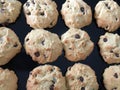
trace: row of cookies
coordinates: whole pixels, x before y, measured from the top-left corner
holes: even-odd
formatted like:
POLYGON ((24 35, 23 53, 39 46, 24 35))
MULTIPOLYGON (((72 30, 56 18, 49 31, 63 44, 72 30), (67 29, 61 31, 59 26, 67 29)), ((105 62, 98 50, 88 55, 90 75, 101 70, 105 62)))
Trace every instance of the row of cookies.
MULTIPOLYGON (((89 35, 83 30, 79 29, 71 28, 61 36, 61 41, 59 38, 57 34, 55 34, 43 29, 35 29, 28 33, 25 38, 24 43, 24 47, 27 54, 31 56, 33 60, 39 62, 37 63, 43 64, 55 61, 61 54, 62 54, 63 48, 65 52, 65 56, 68 60, 76 62, 76 61, 85 60, 90 54, 93 50, 94 48, 94 44, 90 39, 89 35)), ((1 27, 0 30, 0 49, 1 47, 0 54, 0 65, 3 65, 7 63, 17 54, 21 51, 21 48, 22 46, 16 34, 10 29, 5 27, 1 27)), ((118 34, 106 33, 105 35, 101 35, 98 44, 100 48, 100 52, 104 60, 109 64, 116 63, 120 63, 120 37, 118 34)))
MULTIPOLYGON (((62 74, 61 70, 57 66, 47 65, 42 65, 35 68, 30 72, 26 85, 26 89, 29 90, 98 90, 99 88, 98 81, 97 83, 97 78, 93 69, 87 65, 79 63, 77 63, 70 67, 68 67, 65 77, 62 74)), ((103 82, 106 89, 107 90, 120 90, 120 71, 120 65, 113 65, 115 66, 111 66, 105 69, 103 75, 103 82)), ((13 70, 4 69, 0 68, 0 90, 17 90, 17 85, 18 79, 16 75, 13 70)))
MULTIPOLYGON (((24 11, 26 18, 26 22, 33 28, 49 28, 53 27, 57 23, 58 15, 57 5, 54 1, 50 0, 28 0, 23 6, 24 11)), ((68 26, 70 28, 81 28, 85 26, 90 24, 92 21, 92 11, 89 5, 88 5, 82 0, 66 0, 61 9, 62 18, 64 19, 66 26, 68 26)), ((94 16, 98 25, 98 27, 101 27, 110 32, 112 32, 116 30, 120 27, 120 7, 115 1, 111 0, 102 0, 104 1, 99 1, 95 7, 95 12, 94 16)), ((19 15, 21 10, 22 3, 18 2, 20 1, 15 0, 9 1, 11 0, 4 0, 0 1, 0 24, 12 23, 15 22, 15 21, 19 15)))
MULTIPOLYGON (((36 28, 48 28, 52 27, 57 23, 58 15, 57 6, 55 2, 50 0, 28 0, 24 5, 24 11, 26 18, 27 22, 31 27, 36 28)), ((81 28, 85 26, 90 24, 92 21, 92 11, 89 5, 88 5, 82 0, 66 0, 64 4, 62 6, 61 13, 67 27, 68 26, 70 28, 81 28)), ((95 12, 94 16, 98 25, 98 27, 101 27, 110 32, 112 32, 116 30, 120 27, 120 7, 115 1, 111 0, 105 0, 103 1, 99 1, 95 8, 95 12)))

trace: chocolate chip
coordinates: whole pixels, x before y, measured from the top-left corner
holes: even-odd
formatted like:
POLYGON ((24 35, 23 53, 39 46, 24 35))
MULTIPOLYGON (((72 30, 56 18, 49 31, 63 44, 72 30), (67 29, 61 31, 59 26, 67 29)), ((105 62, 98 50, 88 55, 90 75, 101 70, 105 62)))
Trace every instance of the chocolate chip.
POLYGON ((118 21, 118 18, 115 18, 116 21, 118 21))
POLYGON ((113 53, 113 50, 110 50, 110 53, 113 53))
POLYGON ((117 90, 117 87, 113 87, 115 88, 112 88, 112 90, 117 90))
POLYGON ((116 55, 114 56, 119 57, 119 54, 117 53, 114 54, 116 55))
POLYGON ((103 38, 103 41, 106 42, 107 42, 107 38, 103 38))
POLYGON ((35 4, 34 0, 32 0, 32 3, 35 4))
POLYGON ((82 87, 81 90, 85 90, 85 87, 82 87))
POLYGON ((26 2, 26 6, 29 7, 30 5, 30 3, 28 2, 26 2))
POLYGON ((31 15, 31 12, 26 12, 27 15, 31 15))
POLYGON ((118 78, 118 74, 116 72, 114 75, 115 78, 118 78))
POLYGON ((47 3, 44 3, 44 5, 47 5, 47 3))
POLYGON ((81 76, 80 75, 79 79, 82 83, 84 80, 85 79, 81 76))
POLYGON ((17 47, 18 45, 16 42, 13 46, 13 47, 17 47))
POLYGON ((67 70, 71 70, 71 66, 67 68, 69 69, 67 70))
POLYGON ((109 7, 107 3, 105 3, 105 6, 109 9, 110 9, 110 5, 109 7))
POLYGON ((39 58, 40 54, 39 52, 35 52, 34 54, 37 58, 38 56, 39 58))
POLYGON ((78 34, 76 34, 75 37, 76 39, 80 39, 80 35, 78 34))
POLYGON ((0 2, 1 4, 5 4, 5 2, 0 2))
POLYGON ((44 16, 44 12, 41 12, 40 15, 43 16, 44 16))
POLYGON ((43 46, 45 41, 45 40, 44 39, 41 43, 43 46))
POLYGON ((27 37, 26 42, 29 41, 29 37, 28 39, 27 37))
POLYGON ((4 13, 5 9, 1 8, 0 11, 0 13, 4 13))
POLYGON ((50 90, 54 90, 54 84, 53 83, 50 87, 50 90))
POLYGON ((85 14, 85 11, 84 7, 80 7, 80 11, 84 13, 82 14, 85 14))

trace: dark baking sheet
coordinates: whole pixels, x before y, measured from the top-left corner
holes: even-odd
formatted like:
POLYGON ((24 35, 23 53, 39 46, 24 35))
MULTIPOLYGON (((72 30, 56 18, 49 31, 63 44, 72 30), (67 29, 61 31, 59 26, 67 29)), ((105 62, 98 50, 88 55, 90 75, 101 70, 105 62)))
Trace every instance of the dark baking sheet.
MULTIPOLYGON (((91 24, 90 25, 83 28, 86 32, 87 31, 90 36, 92 41, 94 42, 95 46, 93 51, 87 59, 83 61, 80 61, 80 62, 88 65, 93 69, 95 70, 97 77, 97 78, 99 85, 99 90, 105 90, 104 85, 103 87, 102 76, 103 72, 105 68, 109 66, 109 65, 105 63, 100 55, 99 50, 98 44, 99 36, 107 32, 102 29, 97 27, 94 17, 93 20, 91 24)), ((1 67, 6 68, 8 68, 15 71, 17 75, 19 80, 18 83, 18 90, 26 90, 26 82, 30 71, 37 66, 39 66, 39 64, 35 62, 33 62, 30 56, 26 55, 24 48, 23 47, 21 52, 13 58, 9 63, 1 67)), ((31 31, 32 27, 31 29, 26 23, 25 17, 23 13, 23 10, 21 10, 21 13, 19 17, 16 21, 16 22, 7 26, 8 27, 14 30, 19 37, 20 40, 23 46, 24 43, 24 39, 27 33, 31 31)), ((65 75, 65 73, 68 67, 74 64, 76 62, 71 62, 64 58, 64 51, 63 53, 58 59, 58 60, 52 63, 50 63, 48 64, 55 65, 61 68, 63 75, 65 75)), ((57 23, 56 26, 50 29, 47 29, 50 31, 56 33, 60 36, 68 30, 68 29, 65 25, 63 20, 62 19, 60 14, 59 16, 59 18, 57 23)), ((83 0, 86 2, 91 6, 92 10, 93 14, 94 12, 94 8, 95 6, 99 0, 83 0)), ((57 2, 59 13, 61 12, 60 11, 62 4, 66 1, 64 0, 55 0, 56 4, 57 2)), ((20 1, 24 4, 26 1, 27 0, 22 0, 20 1)), ((118 31, 114 32, 120 34, 120 30, 116 30, 118 31)), ((119 0, 115 0, 119 4, 120 6, 120 2, 119 0)))

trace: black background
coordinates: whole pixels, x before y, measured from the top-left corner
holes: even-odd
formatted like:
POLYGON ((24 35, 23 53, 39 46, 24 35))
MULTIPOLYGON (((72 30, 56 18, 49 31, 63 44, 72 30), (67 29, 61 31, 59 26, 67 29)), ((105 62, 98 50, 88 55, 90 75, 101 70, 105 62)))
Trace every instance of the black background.
MULTIPOLYGON (((93 20, 91 24, 90 25, 83 28, 90 36, 92 41, 94 42, 95 46, 93 52, 88 56, 86 60, 82 61, 78 61, 80 62, 88 65, 93 69, 95 70, 97 77, 97 78, 99 85, 99 90, 105 90, 104 86, 103 85, 102 78, 103 80, 102 75, 103 73, 105 68, 109 66, 107 63, 105 63, 100 55, 99 50, 98 44, 99 36, 104 34, 106 31, 103 29, 97 27, 94 17, 93 16, 93 20)), ((22 48, 21 53, 20 53, 13 58, 9 63, 0 67, 11 69, 9 70, 14 70, 17 75, 19 80, 18 83, 18 90, 26 90, 26 85, 27 79, 31 70, 37 66, 39 66, 39 64, 35 62, 33 62, 31 57, 27 55, 26 54, 24 48, 22 48)), ((30 32, 32 28, 28 27, 30 26, 26 24, 26 20, 24 15, 23 13, 23 9, 22 7, 21 13, 19 17, 16 21, 16 22, 7 26, 8 27, 14 30, 18 36, 23 46, 24 42, 24 39, 28 32, 30 32)), ((58 5, 59 17, 57 24, 53 28, 49 29, 46 30, 49 30, 51 32, 56 33, 60 36, 68 30, 68 29, 65 25, 63 20, 62 20, 60 12, 62 4, 66 1, 64 0, 55 0, 55 1, 57 4, 58 5)), ((64 51, 63 53, 58 59, 58 60, 52 63, 49 63, 49 64, 58 66, 62 71, 63 75, 65 75, 65 71, 66 73, 68 67, 74 64, 76 62, 71 62, 66 59, 65 59, 64 55, 64 51)), ((93 14, 94 12, 94 8, 97 3, 100 0, 84 0, 87 4, 91 6, 92 10, 93 14)), ((120 34, 120 29, 113 33, 117 33, 120 34)), ((27 0, 22 0, 20 1, 24 4, 26 1, 27 0)), ((120 6, 120 2, 119 0, 115 0, 119 4, 120 6)))

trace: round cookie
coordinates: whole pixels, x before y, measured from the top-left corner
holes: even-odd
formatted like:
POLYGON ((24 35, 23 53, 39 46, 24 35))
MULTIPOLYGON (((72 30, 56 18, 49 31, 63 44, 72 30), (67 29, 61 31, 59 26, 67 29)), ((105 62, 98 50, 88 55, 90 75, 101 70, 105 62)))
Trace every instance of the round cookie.
POLYGON ((107 62, 109 64, 116 63, 120 63, 120 36, 118 34, 106 33, 104 34, 106 35, 101 35, 100 38, 99 42, 98 43, 98 44, 100 48, 100 52, 105 62, 107 62))
POLYGON ((70 28, 81 28, 90 24, 92 20, 92 14, 91 7, 86 4, 88 3, 86 3, 82 0, 66 0, 64 4, 63 3, 61 11, 62 17, 63 18, 66 25, 67 26, 70 28))
POLYGON ((70 28, 72 29, 70 29, 65 33, 61 36, 61 41, 62 41, 65 52, 65 56, 68 60, 72 61, 76 61, 85 60, 90 54, 93 50, 94 46, 94 44, 90 39, 89 35, 87 34, 88 33, 80 29, 70 28))
POLYGON ((22 4, 20 1, 16 0, 0 0, 0 24, 4 24, 2 25, 11 23, 15 22, 20 13, 22 4))
POLYGON ((18 79, 15 73, 14 72, 14 71, 6 69, 4 69, 0 68, 0 90, 17 90, 17 85, 18 79))
POLYGON ((98 27, 104 28, 106 30, 110 32, 112 32, 116 30, 120 27, 120 7, 115 1, 111 0, 101 0, 103 1, 99 1, 97 5, 95 7, 95 16, 98 27))
POLYGON ((29 77, 27 81, 27 90, 67 90, 66 88, 66 84, 65 79, 62 75, 62 74, 59 68, 55 66, 47 65, 42 65, 44 66, 39 66, 32 70, 30 73, 29 77))
POLYGON ((7 63, 17 54, 21 51, 21 47, 22 47, 20 42, 17 36, 11 29, 4 27, 0 27, 0 65, 3 65, 7 63))
POLYGON ((111 66, 105 69, 105 70, 103 74, 103 79, 104 85, 106 89, 107 90, 120 90, 120 65, 114 65, 112 66, 111 66))
POLYGON ((27 24, 31 25, 30 26, 30 27, 35 28, 50 28, 54 26, 55 26, 56 22, 57 24, 58 16, 57 6, 56 3, 52 0, 26 0, 28 1, 24 4, 23 9, 24 7, 24 11, 26 18, 27 24))
POLYGON ((92 68, 89 67, 89 66, 79 63, 74 64, 72 67, 69 67, 66 73, 66 78, 67 82, 68 90, 98 90, 98 86, 99 88, 97 81, 95 73, 92 69, 92 68))
POLYGON ((26 53, 31 56, 34 61, 38 61, 37 62, 42 64, 55 61, 62 53, 62 51, 63 47, 61 42, 57 34, 52 33, 47 31, 43 29, 36 29, 32 30, 30 33, 29 32, 25 38, 24 46, 25 46, 26 53))

